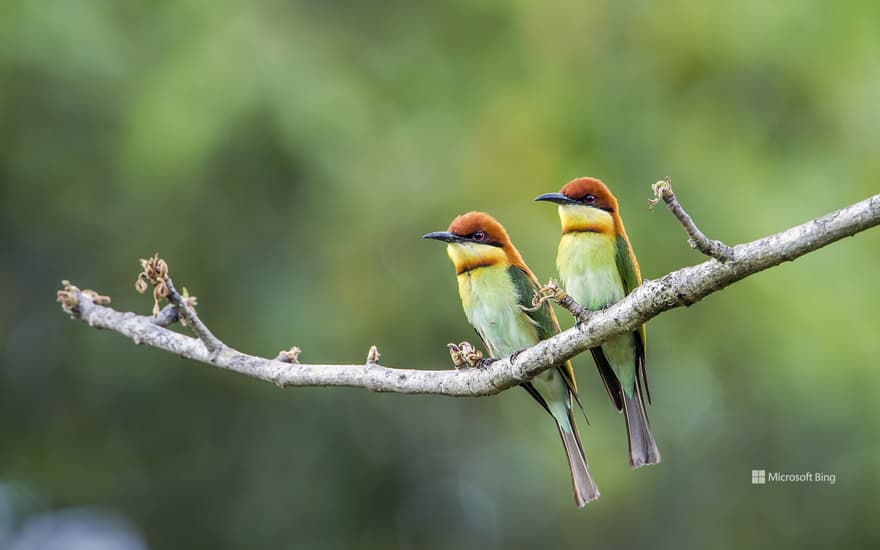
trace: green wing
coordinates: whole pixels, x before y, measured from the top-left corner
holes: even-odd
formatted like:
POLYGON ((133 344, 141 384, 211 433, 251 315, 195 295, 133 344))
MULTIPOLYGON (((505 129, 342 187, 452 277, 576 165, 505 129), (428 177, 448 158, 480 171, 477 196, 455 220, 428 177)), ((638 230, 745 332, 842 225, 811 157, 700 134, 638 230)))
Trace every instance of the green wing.
POLYGON ((537 283, 527 273, 517 266, 509 266, 508 271, 519 298, 518 302, 526 316, 528 316, 536 328, 538 337, 543 340, 558 333, 560 328, 549 303, 545 302, 538 310, 531 311, 533 300, 539 289, 537 283))
MULTIPOLYGON (((637 261, 627 238, 619 234, 616 238, 616 262, 618 271, 624 284, 626 294, 631 293, 634 289, 642 284, 642 279, 637 261)), ((646 328, 644 324, 633 333, 636 341, 637 355, 637 371, 641 373, 641 379, 640 383, 644 386, 649 402, 651 401, 647 380, 645 365, 646 341, 646 328)))
POLYGON ((642 279, 638 265, 628 240, 621 235, 616 236, 616 259, 617 267, 625 286, 626 295, 642 283, 642 279))
MULTIPOLYGON (((523 312, 531 321, 536 329, 538 338, 542 340, 550 337, 558 333, 560 329, 555 315, 549 302, 544 302, 537 310, 531 311, 533 300, 539 289, 538 284, 530 275, 517 266, 509 266, 508 271, 519 298, 518 302, 523 312)), ((559 369, 573 394, 577 397, 577 389, 573 371, 570 361, 566 361, 559 369)))

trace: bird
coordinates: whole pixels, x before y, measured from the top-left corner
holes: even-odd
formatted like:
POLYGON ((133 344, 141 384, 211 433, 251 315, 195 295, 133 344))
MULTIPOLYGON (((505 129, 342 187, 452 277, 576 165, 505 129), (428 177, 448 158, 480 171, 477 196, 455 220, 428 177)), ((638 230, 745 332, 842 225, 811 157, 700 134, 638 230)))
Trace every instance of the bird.
MULTIPOLYGON (((590 310, 600 310, 621 300, 642 282, 639 266, 623 224, 617 199, 602 181, 591 177, 581 177, 568 182, 559 192, 539 195, 535 200, 557 203, 562 232, 557 252, 556 262, 563 289, 579 304, 590 310)), ((618 411, 624 413, 628 437, 629 463, 633 469, 660 463, 661 457, 645 409, 645 395, 651 401, 646 372, 646 331, 644 323, 635 331, 614 337, 600 346, 591 349, 594 361, 610 397, 618 411)))
MULTIPOLYGON (((539 289, 538 280, 526 264, 502 225, 487 213, 472 211, 456 217, 446 231, 427 233, 423 238, 446 242, 448 255, 455 267, 460 298, 468 322, 475 329, 490 356, 496 358, 512 355, 559 332, 559 325, 549 302, 533 308, 533 300, 539 289)), ((579 508, 598 498, 600 493, 591 475, 573 414, 573 401, 577 401, 577 387, 570 361, 565 361, 521 385, 554 419, 563 442, 570 470, 575 503, 579 508)))

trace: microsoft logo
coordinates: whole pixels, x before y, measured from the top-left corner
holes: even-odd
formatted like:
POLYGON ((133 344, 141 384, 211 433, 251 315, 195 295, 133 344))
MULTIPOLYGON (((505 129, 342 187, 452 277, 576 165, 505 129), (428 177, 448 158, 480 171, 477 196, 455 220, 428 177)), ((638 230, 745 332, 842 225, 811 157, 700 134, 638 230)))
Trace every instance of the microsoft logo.
POLYGON ((751 480, 752 484, 766 484, 766 470, 752 470, 752 476, 751 480))
POLYGON ((794 473, 774 471, 769 472, 763 469, 753 469, 751 472, 751 483, 754 485, 761 485, 771 483, 781 483, 802 482, 835 484, 837 480, 837 474, 822 472, 800 472, 794 473))

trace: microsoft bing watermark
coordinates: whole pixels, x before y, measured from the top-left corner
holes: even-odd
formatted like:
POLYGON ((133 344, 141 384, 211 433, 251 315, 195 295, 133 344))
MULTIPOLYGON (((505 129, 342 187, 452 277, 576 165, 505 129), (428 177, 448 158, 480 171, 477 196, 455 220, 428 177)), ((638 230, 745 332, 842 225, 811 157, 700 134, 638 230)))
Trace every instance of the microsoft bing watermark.
POLYGON ((763 470, 752 470, 751 483, 755 485, 761 485, 771 483, 823 483, 831 485, 836 484, 836 474, 816 472, 786 473, 769 471, 763 470))

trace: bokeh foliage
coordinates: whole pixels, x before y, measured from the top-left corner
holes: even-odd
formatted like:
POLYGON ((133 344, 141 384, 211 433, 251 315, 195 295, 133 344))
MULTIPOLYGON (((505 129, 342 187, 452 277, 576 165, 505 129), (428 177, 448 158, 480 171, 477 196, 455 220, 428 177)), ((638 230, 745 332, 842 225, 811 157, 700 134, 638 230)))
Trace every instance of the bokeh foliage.
POLYGON ((692 307, 665 314, 649 324, 649 368, 656 404, 649 411, 665 462, 633 473, 626 465, 623 419, 613 412, 589 358, 575 360, 591 424, 581 428, 602 499, 581 512, 572 507, 562 450, 549 419, 519 390, 488 399, 406 397, 340 389, 280 389, 187 362, 66 320, 51 299, 60 278, 110 294, 119 309, 149 312, 150 301, 132 290, 138 258, 160 250, 177 282, 199 296, 203 319, 230 345, 264 356, 298 344, 307 362, 360 362, 375 343, 390 366, 448 367, 444 343, 474 338, 460 310, 452 271, 440 245, 418 239, 468 209, 488 210, 500 219, 540 278, 553 276, 558 224, 553 208, 530 201, 581 174, 602 177, 617 195, 646 278, 701 260, 668 212, 647 210, 650 183, 669 174, 682 201, 708 234, 734 244, 769 234, 878 192, 880 172, 880 8, 873 0, 820 5, 792 0, 773 2, 401 2, 146 2, 5 0, 0 7, 0 285, 4 293, 0 317, 0 545, 34 513, 77 507, 113 511, 153 548, 465 548, 602 547, 878 546, 880 422, 877 321, 880 232, 869 232, 742 282, 692 307), (836 472, 836 485, 751 485, 751 469, 836 472))

